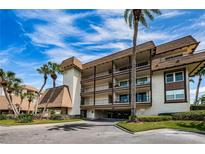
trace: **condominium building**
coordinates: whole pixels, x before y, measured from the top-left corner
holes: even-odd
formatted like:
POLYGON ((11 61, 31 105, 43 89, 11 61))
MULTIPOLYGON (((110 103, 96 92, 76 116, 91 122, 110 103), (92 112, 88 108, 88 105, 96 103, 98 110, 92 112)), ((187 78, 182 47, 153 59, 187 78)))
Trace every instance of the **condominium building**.
MULTIPOLYGON (((153 41, 148 42, 138 45, 136 49, 136 77, 136 110, 138 115, 157 115, 160 113, 165 113, 189 111, 190 105, 190 98, 189 77, 193 76, 205 65, 205 52, 195 53, 195 49, 198 47, 199 42, 191 36, 187 36, 182 38, 156 46, 153 41)), ((69 91, 71 98, 72 109, 71 107, 69 114, 72 115, 81 115, 87 118, 124 118, 130 116, 131 104, 131 78, 132 48, 131 48, 82 64, 79 60, 73 57, 67 59, 62 62, 63 76, 63 85, 69 86, 69 91)))

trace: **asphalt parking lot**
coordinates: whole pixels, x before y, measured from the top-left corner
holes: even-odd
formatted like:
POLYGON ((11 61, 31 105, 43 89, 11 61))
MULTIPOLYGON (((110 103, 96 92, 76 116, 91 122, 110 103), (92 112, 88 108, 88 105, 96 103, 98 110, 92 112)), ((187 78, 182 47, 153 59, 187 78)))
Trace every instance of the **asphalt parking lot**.
POLYGON ((168 129, 164 129, 141 132, 135 134, 131 134, 119 129, 114 126, 114 122, 100 121, 84 121, 80 122, 69 123, 59 124, 48 124, 42 125, 20 126, 16 126, 8 127, 0 126, 0 143, 11 144, 31 144, 31 143, 35 144, 39 143, 40 144, 52 144, 50 143, 57 144, 129 144, 127 143, 135 144, 139 143, 143 144, 147 143, 148 144, 172 144, 205 143, 205 135, 187 132, 172 130, 168 129))

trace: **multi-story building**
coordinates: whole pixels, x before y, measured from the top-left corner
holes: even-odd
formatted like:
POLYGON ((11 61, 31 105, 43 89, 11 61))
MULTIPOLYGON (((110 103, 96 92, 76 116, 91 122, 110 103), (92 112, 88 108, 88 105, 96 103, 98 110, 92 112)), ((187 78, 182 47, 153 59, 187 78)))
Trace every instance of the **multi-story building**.
MULTIPOLYGON (((160 113, 164 113, 188 111, 190 106, 189 85, 189 77, 194 75, 205 65, 205 52, 195 53, 194 52, 199 43, 191 36, 188 36, 163 44, 156 46, 152 41, 141 44, 137 46, 136 67, 136 106, 137 114, 144 115, 156 115, 160 113)), ((63 76, 63 84, 68 86, 69 88, 72 104, 72 109, 70 112, 71 115, 81 115, 88 118, 98 118, 102 117, 106 118, 127 117, 130 113, 131 105, 130 101, 131 91, 131 64, 132 48, 131 48, 112 54, 90 62, 83 64, 77 59, 73 57, 67 59, 62 62, 63 76)))

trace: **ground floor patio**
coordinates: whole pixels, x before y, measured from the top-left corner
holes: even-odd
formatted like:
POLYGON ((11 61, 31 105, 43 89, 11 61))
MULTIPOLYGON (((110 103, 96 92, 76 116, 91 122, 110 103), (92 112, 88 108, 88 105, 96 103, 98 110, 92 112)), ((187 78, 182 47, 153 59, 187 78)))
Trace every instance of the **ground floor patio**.
POLYGON ((47 144, 52 143, 56 144, 65 143, 71 143, 88 144, 92 143, 95 144, 114 143, 112 144, 122 143, 126 144, 127 143, 150 143, 154 144, 159 143, 173 143, 177 144, 186 143, 205 143, 205 136, 201 134, 172 130, 168 129, 164 129, 141 132, 135 134, 131 134, 115 127, 113 121, 82 121, 78 122, 59 124, 46 124, 42 125, 22 126, 16 126, 8 127, 0 126, 0 143, 12 143, 27 144, 31 143, 35 144, 38 143, 47 144))

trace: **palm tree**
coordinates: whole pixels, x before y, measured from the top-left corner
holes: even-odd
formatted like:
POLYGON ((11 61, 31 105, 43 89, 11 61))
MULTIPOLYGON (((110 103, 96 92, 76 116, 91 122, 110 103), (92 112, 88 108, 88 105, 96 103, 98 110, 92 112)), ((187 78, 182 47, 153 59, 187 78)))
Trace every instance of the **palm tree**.
POLYGON ((23 101, 27 96, 27 95, 23 90, 22 86, 20 86, 18 90, 17 94, 20 98, 19 110, 18 110, 20 114, 21 108, 21 104, 22 106, 23 101))
POLYGON ((126 9, 124 12, 124 17, 127 24, 128 22, 129 27, 134 29, 133 38, 133 44, 132 59, 131 84, 131 116, 135 116, 136 114, 136 50, 137 42, 138 28, 140 22, 143 26, 148 27, 148 25, 146 19, 147 18, 151 19, 149 20, 154 20, 154 14, 159 15, 161 14, 161 11, 157 9, 126 9))
POLYGON ((48 62, 49 72, 50 75, 53 81, 53 88, 57 86, 56 85, 57 74, 61 74, 62 72, 60 68, 60 65, 56 63, 52 62, 48 62))
POLYGON ((198 101, 199 92, 200 84, 201 86, 202 77, 205 76, 205 67, 203 68, 202 69, 202 70, 197 73, 199 74, 196 74, 200 77, 199 78, 197 86, 195 98, 194 105, 197 105, 198 101))
MULTIPOLYGON (((51 78, 52 78, 53 82, 53 88, 57 87, 56 86, 56 84, 57 74, 61 74, 62 72, 59 64, 52 62, 48 62, 49 73, 51 78)), ((55 89, 53 89, 52 92, 49 97, 44 107, 41 117, 42 118, 45 113, 48 106, 48 104, 50 101, 50 100, 53 96, 55 92, 55 89)))
POLYGON ((36 97, 37 96, 33 93, 27 93, 26 96, 28 99, 29 105, 28 103, 28 108, 27 112, 29 115, 30 107, 31 102, 33 102, 36 97))
POLYGON ((16 78, 16 77, 15 73, 10 71, 6 72, 2 69, 0 69, 0 73, 1 81, 0 83, 3 88, 4 93, 7 100, 15 115, 16 117, 19 113, 17 109, 16 106, 16 105, 13 104, 12 95, 12 93, 16 91, 19 86, 20 83, 22 82, 21 79, 16 78))
POLYGON ((41 93, 42 93, 43 89, 45 86, 46 85, 49 73, 49 68, 47 64, 44 64, 44 65, 37 69, 37 71, 39 74, 43 74, 44 81, 38 93, 38 96, 37 101, 35 105, 35 109, 34 113, 37 114, 38 105, 41 93))

